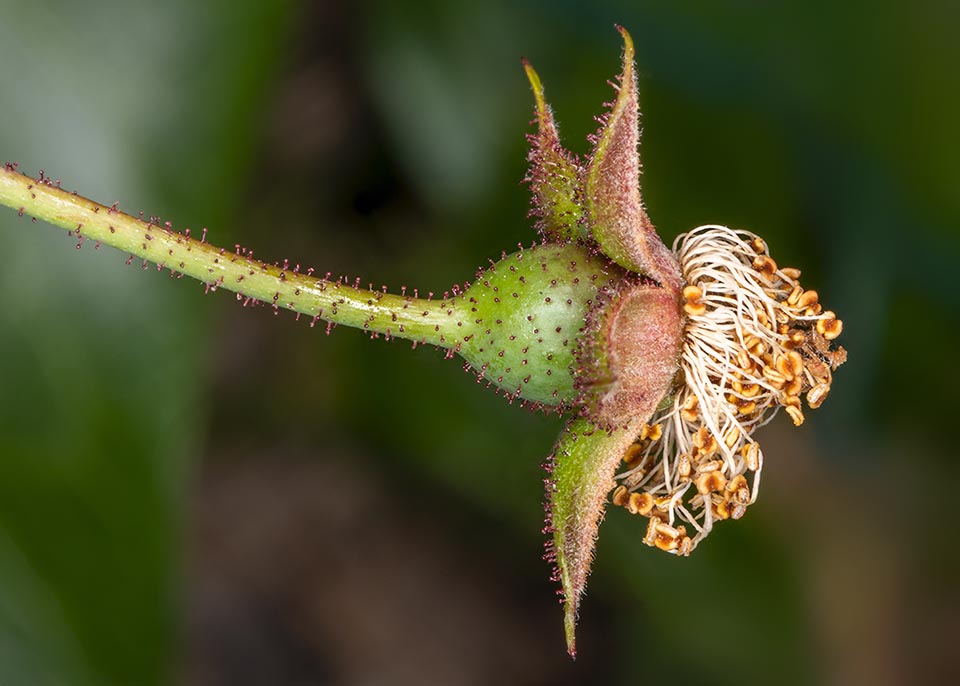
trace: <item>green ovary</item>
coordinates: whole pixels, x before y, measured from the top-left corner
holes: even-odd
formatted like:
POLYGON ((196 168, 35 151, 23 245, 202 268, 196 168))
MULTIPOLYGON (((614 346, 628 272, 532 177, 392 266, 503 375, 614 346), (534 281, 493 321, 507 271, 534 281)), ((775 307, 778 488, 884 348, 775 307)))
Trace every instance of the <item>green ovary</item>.
POLYGON ((573 404, 577 396, 574 386, 575 362, 574 354, 578 337, 584 333, 588 314, 601 289, 612 287, 625 273, 604 259, 593 256, 581 247, 574 245, 544 245, 509 255, 489 269, 461 296, 458 303, 464 326, 469 329, 459 348, 459 354, 486 378, 509 394, 529 401, 551 406, 573 404))

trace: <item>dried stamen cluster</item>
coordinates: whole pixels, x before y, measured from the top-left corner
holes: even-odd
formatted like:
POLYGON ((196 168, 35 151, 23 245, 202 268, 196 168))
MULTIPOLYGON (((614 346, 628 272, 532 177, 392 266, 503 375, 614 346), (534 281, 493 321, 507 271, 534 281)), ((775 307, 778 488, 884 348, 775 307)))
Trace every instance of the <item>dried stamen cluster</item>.
POLYGON ((687 286, 682 290, 686 315, 681 365, 686 381, 669 406, 655 413, 624 457, 624 469, 617 477, 620 483, 613 493, 613 503, 650 518, 644 543, 678 555, 688 555, 720 519, 739 519, 756 499, 763 459, 752 432, 770 420, 781 406, 798 427, 804 420, 800 399, 805 392, 808 407, 817 409, 829 393, 833 371, 846 359, 846 351, 831 344, 842 332, 842 323, 833 312, 823 310, 816 291, 801 288, 798 269, 777 267, 763 240, 750 233, 719 226, 702 226, 678 238, 674 246, 687 286))

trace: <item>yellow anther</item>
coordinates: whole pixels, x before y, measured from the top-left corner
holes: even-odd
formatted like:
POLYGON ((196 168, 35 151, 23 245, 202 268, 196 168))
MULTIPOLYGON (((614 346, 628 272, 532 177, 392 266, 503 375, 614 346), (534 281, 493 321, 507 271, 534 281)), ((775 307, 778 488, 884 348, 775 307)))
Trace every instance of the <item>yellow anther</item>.
POLYGON ((760 453, 759 448, 756 443, 747 443, 741 450, 741 454, 744 460, 746 467, 751 471, 756 471, 760 466, 760 453))
POLYGON ((648 522, 648 526, 643 541, 646 545, 654 546, 657 538, 657 525, 660 520, 656 517, 651 517, 648 522))
POLYGON ((790 369, 786 356, 781 355, 776 358, 775 367, 776 370, 786 381, 793 380, 793 375, 790 369))
POLYGON ((632 514, 639 514, 645 516, 651 512, 654 506, 654 498, 648 493, 631 493, 626 504, 626 509, 632 514))
POLYGON ((705 495, 717 491, 722 491, 726 484, 726 478, 720 470, 716 470, 711 472, 702 474, 696 479, 696 485, 699 493, 705 495))
POLYGON ((697 467, 698 474, 703 474, 708 473, 719 470, 723 463, 719 460, 710 460, 712 461, 705 462, 701 464, 697 467))
POLYGON ((782 390, 783 393, 788 396, 797 396, 803 391, 803 377, 797 376, 786 384, 782 390))
POLYGON ((758 271, 769 277, 773 275, 777 270, 776 262, 770 257, 766 255, 759 255, 753 260, 752 264, 753 268, 758 271))
POLYGON ((748 483, 745 477, 741 473, 729 481, 725 488, 726 492, 737 502, 744 504, 749 503, 750 495, 750 491, 748 483))
POLYGON ((625 486, 621 485, 614 490, 612 497, 612 503, 616 506, 623 506, 625 505, 630 494, 625 486))
POLYGON ((800 426, 804 420, 804 416, 800 404, 800 399, 795 394, 784 399, 785 410, 792 420, 795 426, 800 426))
POLYGON ((718 446, 715 438, 704 425, 697 430, 691 438, 692 442, 700 451, 700 456, 707 456, 716 451, 718 446))
POLYGON ((680 478, 685 480, 689 478, 692 470, 690 459, 690 456, 684 454, 679 457, 677 467, 677 473, 680 478))
POLYGON ((830 390, 830 385, 826 383, 822 383, 813 387, 806 396, 809 407, 813 409, 820 407, 820 406, 826 398, 830 390))
POLYGON ((795 307, 804 291, 799 285, 795 285, 791 292, 787 298, 786 302, 788 306, 795 307))
POLYGON ((821 334, 826 340, 833 340, 841 334, 843 325, 841 320, 837 319, 835 314, 831 311, 826 311, 821 319, 817 320, 816 327, 817 332, 821 334))
POLYGON ((762 370, 762 374, 775 388, 781 388, 786 383, 787 379, 778 371, 772 367, 768 366, 764 366, 762 370))
POLYGON ((627 449, 623 457, 623 462, 628 465, 632 466, 637 464, 643 459, 644 447, 636 443, 634 443, 627 449))
POLYGON ((818 293, 814 290, 809 290, 802 293, 796 301, 796 305, 797 309, 803 309, 814 306, 818 301, 818 293))
POLYGON ((696 395, 690 395, 681 407, 680 415, 683 420, 692 423, 698 420, 698 416, 697 408, 699 401, 696 395))
POLYGON ((778 356, 775 365, 776 371, 783 376, 786 381, 790 381, 802 374, 803 370, 803 357, 796 351, 791 349, 787 354, 778 356))
POLYGON ((669 551, 675 550, 678 546, 681 535, 681 530, 670 526, 664 523, 658 522, 655 526, 655 534, 654 543, 660 550, 669 551))
POLYGON ((801 376, 804 366, 803 359, 799 352, 793 350, 788 352, 787 359, 791 374, 795 377, 801 376))

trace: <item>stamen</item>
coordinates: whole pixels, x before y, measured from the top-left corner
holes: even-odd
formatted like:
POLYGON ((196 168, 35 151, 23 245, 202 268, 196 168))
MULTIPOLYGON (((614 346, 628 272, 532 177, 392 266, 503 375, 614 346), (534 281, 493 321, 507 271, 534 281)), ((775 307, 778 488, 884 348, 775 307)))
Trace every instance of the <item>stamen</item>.
POLYGON ((802 289, 799 269, 777 267, 763 240, 752 234, 719 226, 702 226, 678 238, 674 245, 686 284, 682 292, 687 319, 680 363, 685 381, 670 406, 654 414, 624 458, 625 466, 613 495, 613 503, 650 519, 644 543, 675 554, 687 556, 711 530, 715 521, 741 518, 757 496, 764 455, 750 434, 770 420, 782 406, 797 426, 804 421, 800 394, 805 392, 809 408, 819 407, 829 393, 833 370, 846 359, 845 351, 830 344, 842 332, 842 323, 832 311, 822 311, 818 291, 802 289), (691 537, 676 519, 692 526, 695 532, 691 537))

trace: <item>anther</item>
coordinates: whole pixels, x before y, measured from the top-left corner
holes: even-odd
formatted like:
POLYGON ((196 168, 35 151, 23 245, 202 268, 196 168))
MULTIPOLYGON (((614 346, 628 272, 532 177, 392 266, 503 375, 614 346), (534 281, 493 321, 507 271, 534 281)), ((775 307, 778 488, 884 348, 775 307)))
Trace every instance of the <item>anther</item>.
POLYGON ((785 267, 780 270, 783 275, 793 280, 795 280, 799 278, 802 272, 798 269, 790 267, 785 267))
POLYGON ((803 424, 804 420, 804 416, 800 404, 800 399, 796 396, 788 396, 784 402, 785 410, 792 420, 796 427, 803 424))
POLYGON ((753 260, 752 264, 753 268, 769 277, 773 275, 777 270, 777 266, 774 260, 770 257, 766 255, 759 255, 753 260))
POLYGON ((679 539, 682 531, 678 529, 661 522, 657 522, 655 526, 655 532, 654 545, 660 549, 666 551, 670 551, 674 550, 678 547, 679 539))
POLYGON ((797 309, 805 309, 811 307, 818 302, 818 293, 814 290, 807 290, 797 300, 796 305, 797 309))
POLYGON ((621 485, 614 490, 612 497, 612 503, 616 506, 625 506, 630 494, 625 486, 621 485))
POLYGON ((725 488, 726 492, 732 495, 735 501, 745 505, 749 503, 750 497, 750 491, 748 483, 744 476, 741 473, 729 481, 725 488))
POLYGON ((783 385, 788 382, 785 376, 772 367, 764 367, 762 373, 764 378, 771 383, 773 387, 778 389, 783 388, 783 385))
POLYGON ((716 451, 718 446, 715 437, 708 431, 707 427, 703 426, 692 436, 692 442, 700 451, 700 455, 705 457, 716 451))
POLYGON ((775 367, 779 375, 783 377, 785 381, 790 381, 794 379, 794 374, 792 364, 786 355, 781 355, 776 358, 775 367))
POLYGON ((795 285, 793 289, 787 298, 786 302, 790 307, 795 307, 804 291, 799 285, 795 285))
POLYGON ((738 426, 734 425, 725 433, 724 438, 724 443, 728 448, 732 449, 738 440, 740 436, 740 430, 738 426))
POLYGON ((690 395, 684 403, 679 414, 683 420, 692 423, 698 420, 697 406, 699 401, 696 395, 690 395))
POLYGON ((691 474, 692 468, 689 455, 683 454, 678 459, 677 473, 681 479, 685 480, 689 478, 691 474))
POLYGON ((718 469, 712 472, 701 474, 696 480, 696 486, 700 494, 705 495, 717 491, 722 491, 726 484, 726 479, 723 474, 718 469))
POLYGON ((746 507, 745 504, 739 503, 734 503, 732 507, 728 506, 729 515, 731 519, 736 520, 742 518, 746 511, 746 507))
POLYGON ((698 474, 705 474, 719 470, 723 463, 719 460, 712 460, 698 465, 697 470, 698 474))
POLYGON ((648 523, 648 527, 643 540, 644 543, 649 546, 654 546, 657 538, 657 526, 660 522, 657 517, 651 517, 648 523))
POLYGON ((833 340, 841 334, 842 330, 842 321, 836 318, 836 315, 831 311, 826 311, 821 318, 817 320, 816 327, 817 332, 823 336, 827 340, 833 340))
POLYGON ((783 389, 783 393, 787 396, 798 396, 803 389, 803 382, 804 380, 802 376, 797 376, 786 384, 783 389))
POLYGON ((626 509, 632 514, 638 514, 644 516, 648 516, 654 507, 654 498, 648 493, 631 493, 626 504, 626 509))
POLYGON ((830 384, 818 384, 811 389, 806 396, 807 402, 810 408, 815 409, 821 406, 821 405, 826 398, 830 390, 830 384))
POLYGON ((741 450, 741 454, 744 460, 746 467, 751 471, 756 471, 760 465, 760 453, 758 445, 755 443, 747 443, 741 450))
POLYGON ((627 450, 623 458, 623 462, 629 466, 633 466, 640 462, 643 457, 644 450, 642 446, 634 442, 627 450))
POLYGON ((799 377, 803 371, 803 359, 799 352, 792 350, 787 353, 787 357, 788 367, 792 376, 799 377))

